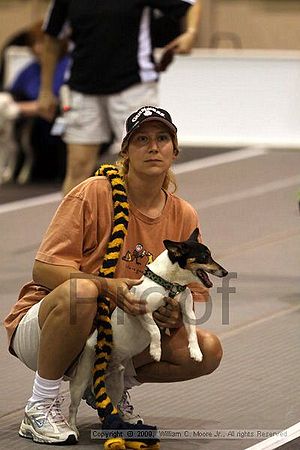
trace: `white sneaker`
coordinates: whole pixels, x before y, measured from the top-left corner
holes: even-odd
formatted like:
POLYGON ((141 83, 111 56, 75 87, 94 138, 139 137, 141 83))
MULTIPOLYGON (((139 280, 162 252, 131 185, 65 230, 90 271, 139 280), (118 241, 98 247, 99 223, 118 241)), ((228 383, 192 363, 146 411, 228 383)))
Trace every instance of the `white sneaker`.
POLYGON ((143 425, 144 421, 139 414, 134 411, 134 408, 132 404, 131 404, 129 392, 125 390, 120 401, 117 406, 120 415, 123 420, 132 424, 136 424, 139 423, 143 425))
POLYGON ((59 396, 55 399, 45 399, 45 400, 32 403, 28 402, 25 408, 25 414, 19 430, 19 434, 21 437, 30 438, 35 442, 49 444, 75 444, 78 440, 78 436, 70 427, 67 421, 61 411, 61 405, 63 398, 59 396))

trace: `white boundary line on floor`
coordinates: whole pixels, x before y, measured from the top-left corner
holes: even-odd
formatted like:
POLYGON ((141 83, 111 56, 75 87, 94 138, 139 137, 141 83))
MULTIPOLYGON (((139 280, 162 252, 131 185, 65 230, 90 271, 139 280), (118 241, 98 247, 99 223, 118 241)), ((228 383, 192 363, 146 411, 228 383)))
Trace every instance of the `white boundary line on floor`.
MULTIPOLYGON (((183 163, 180 163, 173 167, 176 174, 180 174, 218 165, 255 157, 267 153, 267 149, 258 146, 240 150, 228 152, 199 159, 183 163)), ((25 199, 7 203, 0 205, 0 214, 16 211, 27 208, 36 206, 45 205, 51 203, 58 202, 62 199, 62 195, 59 191, 54 193, 25 199)))
POLYGON ((180 163, 174 166, 174 173, 177 175, 188 172, 196 171, 196 170, 229 163, 259 156, 269 153, 265 147, 259 146, 255 146, 253 147, 245 148, 241 150, 227 152, 199 159, 186 162, 180 163))
POLYGON ((259 318, 261 319, 256 319, 253 321, 237 326, 234 328, 230 330, 222 332, 219 333, 219 336, 223 339, 231 338, 233 336, 237 335, 242 332, 247 331, 258 325, 264 324, 271 321, 271 320, 279 318, 294 312, 298 312, 300 310, 300 306, 296 305, 289 308, 277 311, 272 314, 268 314, 264 317, 259 318))
MULTIPOLYGON (((300 175, 295 175, 295 176, 273 181, 257 186, 245 190, 241 190, 238 192, 232 192, 225 195, 214 197, 211 199, 205 200, 198 202, 194 202, 193 205, 194 208, 199 208, 202 210, 214 206, 218 206, 222 204, 226 204, 230 202, 240 201, 249 198, 257 197, 263 195, 276 191, 294 186, 298 187, 300 183, 300 175)), ((296 188, 295 190, 295 200, 296 198, 296 188)))
POLYGON ((62 200, 62 195, 59 191, 54 193, 40 196, 33 197, 26 199, 11 202, 0 205, 0 214, 2 214, 28 208, 31 207, 44 205, 62 200))
POLYGON ((253 446, 249 447, 244 450, 271 450, 276 449, 285 444, 299 437, 300 435, 300 422, 298 422, 298 423, 285 430, 283 430, 277 435, 271 437, 253 446))

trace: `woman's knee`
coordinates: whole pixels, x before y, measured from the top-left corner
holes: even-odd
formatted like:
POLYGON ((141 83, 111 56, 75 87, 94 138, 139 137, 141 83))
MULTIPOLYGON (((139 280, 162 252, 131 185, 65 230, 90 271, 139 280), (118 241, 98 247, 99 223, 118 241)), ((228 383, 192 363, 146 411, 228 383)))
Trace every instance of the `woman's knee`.
POLYGON ((69 286, 66 286, 69 296, 69 297, 64 304, 64 307, 67 308, 71 318, 76 316, 76 320, 85 320, 90 317, 94 318, 96 313, 97 305, 98 290, 95 284, 91 279, 83 278, 74 278, 69 281, 69 286))
POLYGON ((95 284, 92 280, 84 278, 73 278, 63 283, 54 290, 44 299, 39 316, 39 321, 43 323, 50 313, 61 318, 66 320, 70 323, 77 324, 81 321, 84 322, 88 320, 92 321, 95 316, 97 308, 97 302, 98 290, 95 284))
POLYGON ((219 338, 215 335, 209 332, 201 330, 197 330, 198 337, 198 341, 203 354, 202 368, 201 373, 206 375, 212 373, 217 369, 220 364, 223 354, 223 350, 219 338))
POLYGON ((70 283, 69 290, 70 288, 70 295, 77 299, 82 301, 83 302, 86 300, 91 299, 92 301, 97 298, 98 294, 98 290, 95 283, 94 283, 92 279, 88 278, 79 278, 75 277, 67 281, 70 283))

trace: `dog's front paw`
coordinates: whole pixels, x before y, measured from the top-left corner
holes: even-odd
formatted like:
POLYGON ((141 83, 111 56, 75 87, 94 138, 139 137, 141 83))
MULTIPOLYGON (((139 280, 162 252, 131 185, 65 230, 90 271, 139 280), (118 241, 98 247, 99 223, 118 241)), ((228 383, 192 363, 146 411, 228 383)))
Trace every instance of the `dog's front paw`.
POLYGON ((201 362, 203 359, 203 355, 199 347, 194 345, 189 345, 189 350, 191 358, 198 362, 201 362))
POLYGON ((159 347, 150 346, 150 354, 155 361, 160 361, 161 357, 161 348, 159 347))

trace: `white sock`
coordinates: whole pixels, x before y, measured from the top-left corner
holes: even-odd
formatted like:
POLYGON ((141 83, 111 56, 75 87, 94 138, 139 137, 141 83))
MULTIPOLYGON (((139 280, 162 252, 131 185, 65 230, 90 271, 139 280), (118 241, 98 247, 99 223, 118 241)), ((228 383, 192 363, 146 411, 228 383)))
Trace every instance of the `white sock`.
POLYGON ((35 402, 40 401, 46 399, 54 399, 58 396, 61 384, 63 377, 56 380, 48 380, 43 378, 39 376, 38 372, 36 372, 33 387, 33 391, 31 396, 28 401, 31 402, 35 402))

